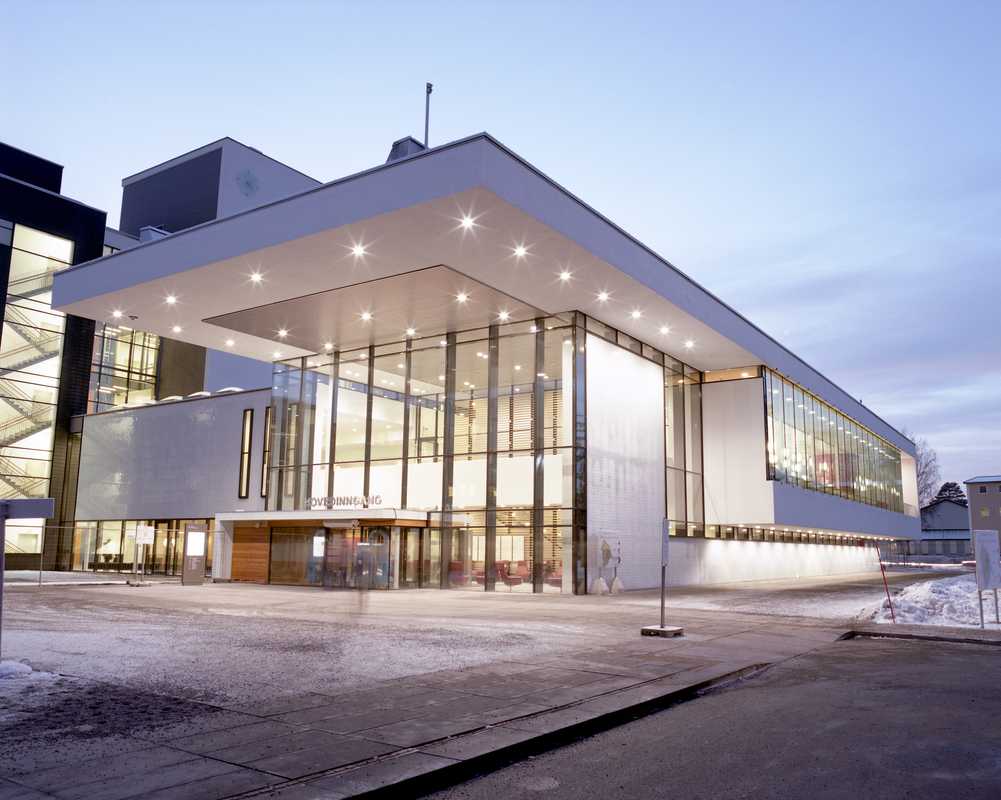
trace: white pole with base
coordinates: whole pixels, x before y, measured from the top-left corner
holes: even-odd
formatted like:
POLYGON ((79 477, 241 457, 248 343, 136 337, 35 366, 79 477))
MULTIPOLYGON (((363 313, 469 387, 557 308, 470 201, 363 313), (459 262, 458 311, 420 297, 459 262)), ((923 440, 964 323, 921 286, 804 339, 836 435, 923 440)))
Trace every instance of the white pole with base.
POLYGON ((38 518, 47 519, 52 517, 54 513, 54 500, 50 498, 38 498, 36 499, 13 499, 0 501, 0 658, 2 658, 2 632, 3 592, 5 569, 5 532, 7 519, 25 519, 38 518))
POLYGON ((664 518, 662 525, 661 591, 660 602, 660 624, 641 627, 641 635, 648 636, 674 637, 683 635, 683 628, 678 626, 667 626, 666 621, 666 604, 667 582, 669 555, 670 522, 664 518))

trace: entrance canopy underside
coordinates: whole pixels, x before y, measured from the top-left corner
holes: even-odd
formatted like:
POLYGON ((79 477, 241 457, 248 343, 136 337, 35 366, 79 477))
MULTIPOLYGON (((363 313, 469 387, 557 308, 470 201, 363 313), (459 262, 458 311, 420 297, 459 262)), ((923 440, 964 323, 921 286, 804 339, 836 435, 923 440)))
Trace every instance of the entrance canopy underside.
MULTIPOLYGON (((706 371, 765 363, 827 400, 909 453, 914 446, 882 420, 692 280, 486 134, 479 134, 235 215, 204 224, 62 272, 55 277, 54 306, 61 311, 101 321, 114 321, 168 337, 267 361, 322 352, 331 335, 349 342, 371 336, 370 324, 384 316, 393 340, 405 336, 407 327, 432 333, 463 320, 442 310, 460 299, 451 284, 421 288, 422 303, 410 303, 413 281, 390 285, 368 297, 353 297, 363 309, 345 301, 329 332, 305 318, 278 322, 279 315, 261 308, 334 290, 348 290, 347 298, 386 279, 442 266, 475 282, 474 290, 488 295, 482 308, 500 316, 502 299, 513 308, 534 308, 551 315, 576 309, 706 371), (236 313, 254 311, 235 326, 236 313)), ((317 312, 303 300, 302 314, 317 312)), ((470 290, 469 300, 483 300, 470 290)))

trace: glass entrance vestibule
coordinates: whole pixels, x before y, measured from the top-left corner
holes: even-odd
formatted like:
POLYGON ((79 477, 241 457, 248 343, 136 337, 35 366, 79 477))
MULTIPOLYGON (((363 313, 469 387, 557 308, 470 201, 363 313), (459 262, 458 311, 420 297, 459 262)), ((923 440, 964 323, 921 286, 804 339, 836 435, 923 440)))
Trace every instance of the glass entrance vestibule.
POLYGON ((700 373, 666 354, 574 311, 469 330, 413 333, 394 341, 328 351, 274 362, 271 404, 265 420, 264 469, 260 490, 268 513, 308 512, 328 500, 360 500, 385 508, 427 512, 427 531, 418 543, 405 542, 408 558, 422 564, 419 585, 478 591, 586 592, 588 526, 587 491, 586 343, 589 336, 598 336, 660 367, 663 377, 667 502, 664 515, 677 535, 700 535, 703 528, 700 413, 700 373))

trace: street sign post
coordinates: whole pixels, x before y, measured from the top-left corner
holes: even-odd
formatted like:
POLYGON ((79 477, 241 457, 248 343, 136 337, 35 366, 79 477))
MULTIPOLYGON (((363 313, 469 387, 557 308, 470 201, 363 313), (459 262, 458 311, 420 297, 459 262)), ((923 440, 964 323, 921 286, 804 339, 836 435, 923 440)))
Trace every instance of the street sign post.
POLYGON ((31 499, 12 499, 0 501, 0 656, 2 656, 2 624, 3 602, 3 589, 5 569, 5 531, 7 519, 48 519, 54 515, 54 500, 50 498, 33 498, 31 499))
POLYGON ((1001 586, 1001 541, 999 541, 999 532, 994 530, 973 530, 973 536, 976 565, 976 576, 981 627, 985 627, 984 618, 982 592, 994 590, 996 623, 1001 624, 1001 615, 998 608, 998 590, 1001 586))
POLYGON ((155 538, 155 527, 148 525, 137 525, 135 540, 136 550, 135 559, 138 575, 138 583, 142 586, 142 579, 145 569, 145 558, 147 546, 153 545, 155 538), (140 559, 140 551, 142 555, 140 559))
POLYGON ((678 626, 667 626, 666 621, 666 600, 670 537, 670 520, 664 519, 662 523, 661 542, 661 586, 660 609, 660 625, 644 626, 641 630, 641 635, 651 636, 672 637, 683 635, 683 628, 678 626))
POLYGON ((207 529, 205 523, 185 523, 184 552, 182 567, 182 585, 202 585, 204 581, 207 529))

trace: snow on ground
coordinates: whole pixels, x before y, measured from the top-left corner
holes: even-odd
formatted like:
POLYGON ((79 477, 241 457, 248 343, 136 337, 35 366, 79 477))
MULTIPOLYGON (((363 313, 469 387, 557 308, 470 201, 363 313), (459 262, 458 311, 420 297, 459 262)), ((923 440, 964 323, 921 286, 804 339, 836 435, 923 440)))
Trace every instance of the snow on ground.
MULTIPOLYGON (((975 577, 972 573, 959 576, 927 581, 907 586, 892 598, 897 623, 968 627, 980 627, 980 616, 975 577)), ((995 623, 995 597, 993 592, 983 592, 984 619, 987 627, 997 629, 1001 626, 995 623)), ((879 623, 892 623, 891 612, 884 601, 873 617, 873 621, 879 623)))
POLYGON ((4 660, 6 661, 0 661, 0 679, 8 679, 25 677, 31 674, 32 668, 28 665, 20 662, 4 660))

